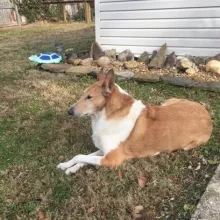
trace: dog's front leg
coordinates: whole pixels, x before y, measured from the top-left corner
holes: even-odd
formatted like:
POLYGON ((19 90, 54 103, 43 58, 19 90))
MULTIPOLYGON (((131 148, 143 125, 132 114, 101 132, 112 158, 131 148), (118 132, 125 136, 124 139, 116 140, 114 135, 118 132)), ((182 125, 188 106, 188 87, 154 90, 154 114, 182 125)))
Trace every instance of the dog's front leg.
POLYGON ((75 158, 76 163, 84 163, 92 165, 99 165, 101 164, 101 160, 105 157, 103 156, 99 156, 83 155, 77 155, 75 158))
MULTIPOLYGON (((87 163, 79 162, 77 161, 77 157, 82 155, 80 155, 76 156, 67 162, 61 163, 56 167, 59 168, 63 170, 66 170, 66 174, 74 173, 76 172, 82 167, 86 165, 87 165, 87 163)), ((102 156, 103 154, 101 150, 100 150, 98 151, 97 151, 88 155, 89 156, 102 156)), ((83 156, 87 156, 85 155, 83 155, 83 156)))
POLYGON ((66 170, 65 172, 68 176, 71 173, 75 173, 82 167, 88 164, 95 165, 100 165, 101 161, 102 160, 104 156, 99 156, 83 155, 78 155, 73 158, 73 159, 75 162, 77 164, 67 169, 66 170))

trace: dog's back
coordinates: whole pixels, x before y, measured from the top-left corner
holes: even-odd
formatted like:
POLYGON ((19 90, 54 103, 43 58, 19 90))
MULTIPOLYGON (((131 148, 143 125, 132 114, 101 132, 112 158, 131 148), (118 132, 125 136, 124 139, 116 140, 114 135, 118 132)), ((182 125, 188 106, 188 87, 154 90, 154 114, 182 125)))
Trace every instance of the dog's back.
POLYGON ((131 134, 124 145, 126 151, 135 153, 137 157, 142 157, 150 155, 154 155, 160 152, 166 151, 170 151, 178 149, 190 149, 199 145, 204 144, 209 140, 213 129, 211 119, 208 112, 203 106, 198 103, 185 100, 180 100, 176 99, 174 100, 169 100, 166 102, 170 104, 162 106, 151 106, 150 104, 138 119, 136 124, 131 134))

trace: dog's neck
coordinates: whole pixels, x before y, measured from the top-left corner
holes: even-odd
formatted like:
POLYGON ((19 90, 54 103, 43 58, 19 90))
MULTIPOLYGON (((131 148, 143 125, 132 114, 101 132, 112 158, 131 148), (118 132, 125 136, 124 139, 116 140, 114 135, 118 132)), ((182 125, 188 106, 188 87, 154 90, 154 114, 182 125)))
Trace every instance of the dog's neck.
POLYGON ((126 116, 129 112, 131 107, 135 100, 134 98, 122 89, 116 84, 115 84, 111 94, 107 97, 106 102, 104 108, 93 115, 92 118, 96 120, 101 117, 105 114, 106 119, 118 119, 126 116))

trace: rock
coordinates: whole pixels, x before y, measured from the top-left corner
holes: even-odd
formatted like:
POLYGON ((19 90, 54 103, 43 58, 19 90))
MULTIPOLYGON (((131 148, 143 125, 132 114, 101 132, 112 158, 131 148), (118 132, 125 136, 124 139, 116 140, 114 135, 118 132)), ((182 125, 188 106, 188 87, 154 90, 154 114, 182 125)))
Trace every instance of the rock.
POLYGON ((88 59, 81 60, 80 64, 83 66, 91 66, 93 61, 93 58, 86 58, 88 59))
POLYGON ((188 68, 188 70, 187 68, 185 72, 190 75, 193 75, 199 71, 200 70, 197 70, 193 68, 188 68))
POLYGON ((215 73, 220 74, 220 61, 214 60, 209 61, 206 65, 206 70, 207 72, 211 72, 215 73))
POLYGON ((134 73, 130 71, 121 71, 117 72, 116 70, 115 74, 120 77, 130 79, 134 77, 134 73))
POLYGON ((122 52, 118 55, 118 60, 122 62, 124 62, 134 60, 134 55, 129 49, 127 50, 126 50, 122 52))
POLYGON ((81 64, 82 60, 80 59, 76 59, 73 61, 73 65, 77 66, 81 64))
POLYGON ((170 69, 174 67, 175 67, 176 63, 177 59, 176 61, 176 56, 175 52, 172 52, 171 54, 167 56, 166 60, 165 65, 164 65, 166 69, 170 69))
POLYGON ((151 61, 154 59, 157 54, 157 51, 155 49, 152 53, 150 60, 151 61))
POLYGON ((220 82, 197 82, 197 81, 186 78, 180 77, 175 77, 167 75, 164 75, 160 77, 163 82, 169 84, 179 86, 186 87, 190 87, 199 88, 203 90, 218 92, 220 92, 220 82))
POLYGON ((113 61, 112 64, 112 65, 116 66, 121 67, 125 64, 121 62, 116 60, 117 61, 113 61))
POLYGON ((98 66, 97 60, 93 60, 92 65, 94 66, 98 66))
POLYGON ((70 64, 74 64, 74 61, 77 59, 73 58, 75 59, 69 59, 71 58, 67 59, 67 63, 70 64))
POLYGON ((90 67, 78 66, 73 66, 67 70, 66 69, 66 73, 71 74, 75 74, 73 75, 80 76, 90 74, 93 72, 97 72, 96 70, 90 67))
POLYGON ((97 42, 96 42, 92 44, 91 49, 91 56, 94 60, 98 60, 100 57, 105 56, 105 54, 101 47, 100 46, 97 42))
POLYGON ((164 75, 160 77, 163 82, 168 84, 180 86, 187 87, 193 87, 193 85, 195 85, 199 82, 186 78, 181 77, 177 77, 166 75, 164 75))
POLYGON ((163 68, 164 66, 164 64, 166 60, 167 44, 164 44, 160 49, 153 59, 151 61, 148 66, 150 68, 163 68))
POLYGON ((213 57, 208 58, 206 61, 207 64, 209 61, 214 60, 220 61, 220 54, 218 54, 213 57))
POLYGON ((220 82, 204 82, 202 83, 198 83, 195 87, 201 88, 203 90, 211 91, 216 92, 220 92, 220 82))
POLYGON ((220 61, 220 54, 216 54, 218 55, 214 56, 214 59, 218 61, 220 61))
POLYGON ((127 69, 131 69, 135 68, 139 65, 138 62, 133 60, 134 61, 129 61, 124 64, 124 67, 127 69))
POLYGON ((77 58, 77 54, 75 53, 73 48, 70 48, 65 50, 65 55, 67 59, 71 58, 75 58, 76 59, 77 58))
POLYGON ((81 59, 91 58, 90 57, 90 51, 81 51, 77 53, 77 57, 81 59))
POLYGON ((177 74, 178 72, 177 68, 175 67, 174 67, 170 69, 170 72, 174 74, 177 74))
POLYGON ((73 53, 70 53, 67 55, 66 56, 67 63, 72 64, 73 64, 75 59, 77 59, 77 54, 72 52, 73 53))
POLYGON ((139 60, 138 58, 138 62, 143 62, 147 65, 149 62, 149 53, 146 51, 141 54, 139 60))
POLYGON ((105 57, 106 55, 109 59, 110 57, 110 60, 116 60, 116 49, 112 49, 110 50, 106 50, 105 53, 105 57))
POLYGON ((208 57, 195 57, 197 56, 193 57, 192 61, 198 66, 201 65, 205 65, 206 63, 206 59, 207 61, 208 57))
MULTIPOLYGON (((188 55, 188 54, 184 57, 187 58, 192 61, 193 60, 193 56, 192 55, 188 55)), ((183 58, 182 56, 181 59, 183 58)), ((179 57, 178 56, 178 58, 179 58, 179 57)))
POLYGON ((44 71, 45 70, 56 73, 63 73, 65 72, 73 66, 69 64, 42 64, 41 67, 44 71))
POLYGON ((148 75, 142 74, 135 74, 134 77, 135 80, 139 82, 159 82, 160 80, 160 76, 155 74, 146 74, 148 75))
POLYGON ((177 67, 178 69, 183 70, 187 73, 190 74, 194 74, 198 72, 199 70, 197 66, 191 61, 187 58, 184 58, 182 59, 178 62, 177 67))
POLYGON ((105 56, 102 57, 101 57, 97 60, 97 64, 101 67, 104 67, 110 64, 111 62, 109 58, 105 56))

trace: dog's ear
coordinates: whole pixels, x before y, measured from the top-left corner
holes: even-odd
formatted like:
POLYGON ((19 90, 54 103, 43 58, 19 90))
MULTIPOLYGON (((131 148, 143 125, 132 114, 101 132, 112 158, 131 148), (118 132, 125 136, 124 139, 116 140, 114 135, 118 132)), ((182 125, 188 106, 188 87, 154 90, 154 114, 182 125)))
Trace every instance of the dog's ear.
POLYGON ((103 94, 104 96, 108 96, 112 93, 114 86, 115 81, 114 76, 114 71, 112 68, 107 74, 107 75, 103 84, 103 94))
POLYGON ((105 80, 106 76, 104 73, 104 69, 103 67, 97 75, 97 81, 105 80))

